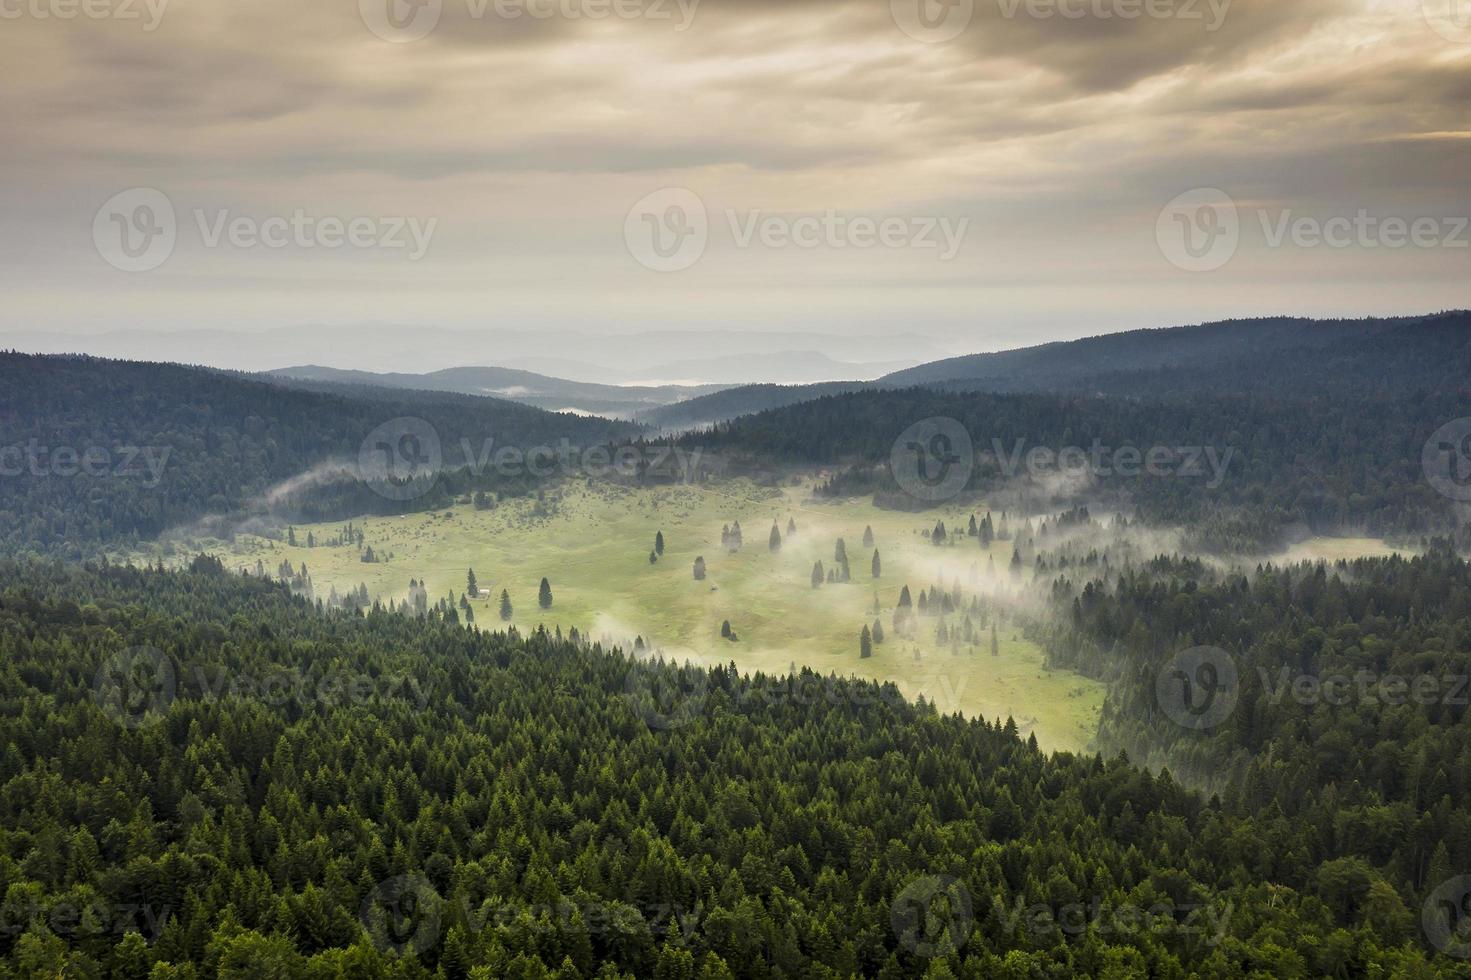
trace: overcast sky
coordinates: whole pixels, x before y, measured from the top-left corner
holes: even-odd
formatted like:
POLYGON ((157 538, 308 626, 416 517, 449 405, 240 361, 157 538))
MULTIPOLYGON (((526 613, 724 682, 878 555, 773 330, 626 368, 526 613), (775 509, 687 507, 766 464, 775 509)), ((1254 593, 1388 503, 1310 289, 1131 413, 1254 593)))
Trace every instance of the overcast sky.
MULTIPOLYGON (((954 349, 984 350, 1119 329, 1273 313, 1348 315, 1423 312, 1470 305, 1471 231, 1471 0, 815 0, 170 0, 0 0, 0 291, 0 337, 129 329, 256 331, 311 324, 633 333, 661 329, 746 330, 921 334, 954 349)), ((353 351, 354 366, 371 366, 372 349, 353 351)), ((493 363, 493 352, 469 351, 464 360, 493 363)))

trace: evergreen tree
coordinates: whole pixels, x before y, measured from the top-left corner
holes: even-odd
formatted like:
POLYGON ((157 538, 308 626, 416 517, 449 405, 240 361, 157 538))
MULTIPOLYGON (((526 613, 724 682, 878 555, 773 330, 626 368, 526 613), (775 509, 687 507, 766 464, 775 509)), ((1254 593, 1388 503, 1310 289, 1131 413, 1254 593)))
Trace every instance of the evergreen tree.
POLYGON ((822 563, 819 559, 814 565, 811 576, 811 583, 813 588, 818 588, 826 581, 826 577, 822 563))
POLYGON ((867 659, 872 657, 873 653, 873 642, 869 627, 866 624, 862 629, 860 637, 860 653, 861 659, 867 659))
POLYGON ((991 654, 994 657, 999 656, 999 645, 996 624, 993 622, 991 626, 991 636, 990 640, 991 654))
POLYGON ((872 637, 875 644, 882 644, 885 638, 885 634, 882 625, 881 620, 875 618, 872 629, 872 637))
POLYGON ((508 590, 503 589, 500 599, 499 615, 502 621, 510 621, 513 617, 513 609, 508 590))
POLYGON ((544 609, 551 609, 553 602, 553 597, 551 588, 548 580, 545 576, 541 581, 538 600, 540 608, 544 609))
POLYGON ((863 539, 863 546, 866 548, 870 548, 874 547, 875 541, 874 533, 871 526, 866 526, 863 539))
POLYGON ((704 581, 706 577, 706 566, 705 561, 702 556, 698 556, 694 561, 693 570, 693 576, 696 581, 704 581))
POLYGON ((789 517, 788 525, 786 529, 787 536, 789 537, 795 534, 797 530, 797 527, 793 518, 789 517))
POLYGON ((654 548, 655 553, 659 556, 662 556, 665 550, 665 540, 661 530, 656 533, 654 548))
POLYGON ((871 566, 872 577, 876 579, 880 578, 882 573, 882 565, 879 551, 875 550, 872 557, 871 566))
POLYGON ((774 521, 769 537, 769 549, 772 553, 776 553, 780 551, 782 546, 782 537, 778 526, 774 521))
POLYGON ((473 568, 469 568, 467 576, 467 594, 471 596, 478 596, 479 591, 478 588, 477 578, 473 568))

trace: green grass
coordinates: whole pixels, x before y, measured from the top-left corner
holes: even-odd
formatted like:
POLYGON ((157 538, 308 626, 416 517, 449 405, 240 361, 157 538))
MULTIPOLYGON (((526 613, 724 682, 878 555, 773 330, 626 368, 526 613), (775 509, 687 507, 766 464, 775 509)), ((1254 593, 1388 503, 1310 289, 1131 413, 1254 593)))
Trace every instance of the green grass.
POLYGON ((1396 554, 1413 554, 1409 549, 1395 547, 1380 539, 1357 537, 1314 537, 1291 546, 1279 555, 1272 556, 1270 560, 1278 564, 1302 562, 1349 560, 1365 557, 1385 557, 1396 554))
MULTIPOLYGON (((272 574, 283 558, 309 569, 318 597, 364 584, 375 598, 403 600, 411 577, 427 581, 431 600, 465 591, 467 568, 495 598, 472 601, 478 626, 499 629, 498 598, 503 588, 511 594, 517 627, 576 626, 591 637, 626 644, 639 633, 669 656, 709 663, 734 661, 744 672, 786 673, 792 664, 895 682, 909 698, 923 696, 942 710, 993 719, 1013 716, 1023 733, 1034 732, 1045 749, 1084 750, 1094 738, 1103 697, 1102 685, 1069 672, 1045 668, 1041 649, 1021 638, 1004 614, 999 621, 999 656, 991 656, 988 636, 957 654, 935 642, 935 619, 923 619, 913 642, 895 638, 890 624, 900 590, 959 583, 965 596, 980 593, 999 608, 1009 600, 1009 543, 993 546, 998 576, 986 577, 986 555, 972 537, 950 548, 936 548, 919 534, 940 518, 963 532, 970 511, 908 515, 875 509, 868 503, 813 504, 807 486, 778 491, 738 483, 714 488, 685 486, 651 489, 571 485, 549 495, 546 504, 516 499, 484 512, 463 505, 447 512, 357 521, 375 551, 393 556, 384 564, 362 564, 356 547, 291 547, 267 539, 242 537, 232 550, 234 564, 252 565, 259 557, 272 574), (837 537, 845 538, 853 582, 813 589, 809 581, 814 560, 830 567, 837 537), (859 658, 859 630, 872 620, 875 595, 888 638, 868 661, 859 658), (721 526, 738 520, 743 527, 745 547, 733 555, 721 547, 721 526), (871 579, 871 550, 861 546, 866 525, 872 525, 883 564, 882 579, 871 579), (536 591, 543 575, 550 579, 555 598, 552 610, 539 610, 536 591), (768 536, 774 519, 786 539, 779 554, 769 553, 768 536), (660 529, 667 544, 662 560, 652 566, 647 558, 660 529), (698 555, 707 561, 707 581, 695 582, 691 566, 698 555), (739 642, 721 639, 720 626, 728 618, 739 642), (789 516, 797 521, 797 535, 785 535, 789 516), (971 584, 971 563, 981 568, 979 583, 971 584)), ((295 528, 299 545, 310 531, 321 541, 335 536, 341 524, 295 528)))

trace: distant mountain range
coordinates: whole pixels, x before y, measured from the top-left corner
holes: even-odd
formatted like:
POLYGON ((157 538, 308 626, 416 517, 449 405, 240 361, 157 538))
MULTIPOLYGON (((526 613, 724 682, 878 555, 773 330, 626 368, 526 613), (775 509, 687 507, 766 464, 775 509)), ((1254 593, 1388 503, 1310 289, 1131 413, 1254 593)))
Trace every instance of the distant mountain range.
MULTIPOLYGON (((351 384, 491 396, 551 410, 601 415, 671 431, 703 427, 747 415, 850 391, 923 386, 965 391, 1101 394, 1145 396, 1272 389, 1276 393, 1339 390, 1349 386, 1381 387, 1387 384, 1424 384, 1429 377, 1456 384, 1456 337, 1471 336, 1471 314, 1457 311, 1418 317, 1321 320, 1294 318, 1265 318, 1133 331, 1013 350, 949 358, 897 370, 871 380, 861 378, 804 384, 781 384, 783 375, 807 375, 838 362, 812 352, 771 353, 758 358, 773 384, 625 385, 580 382, 507 367, 464 367, 422 374, 360 372, 305 365, 268 372, 268 376, 306 385, 351 384)), ((684 361, 663 366, 672 374, 709 374, 708 362, 684 361)), ((749 368, 729 368, 736 377, 749 368)))
POLYGON ((648 387, 585 383, 510 368, 483 366, 454 368, 422 374, 353 371, 315 365, 305 365, 264 372, 268 378, 293 382, 305 387, 343 384, 444 392, 500 398, 556 412, 568 412, 624 419, 632 418, 639 412, 722 390, 722 385, 667 385, 648 387))

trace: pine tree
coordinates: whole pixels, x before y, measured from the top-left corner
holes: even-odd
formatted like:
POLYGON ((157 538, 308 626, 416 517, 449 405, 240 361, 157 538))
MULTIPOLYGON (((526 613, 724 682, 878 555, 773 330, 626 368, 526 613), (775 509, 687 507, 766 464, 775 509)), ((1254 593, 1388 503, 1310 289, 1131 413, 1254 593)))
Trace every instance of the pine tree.
POLYGON ((871 562, 871 567, 872 577, 876 579, 881 578, 882 566, 879 550, 875 550, 871 562))
POLYGON ((657 531, 655 541, 654 550, 657 555, 662 556, 665 550, 665 543, 662 531, 657 531))
POLYGON ((548 578, 541 579, 538 601, 541 609, 551 609, 553 602, 553 597, 548 578))
POLYGON ((703 557, 700 556, 695 559, 693 567, 693 576, 696 581, 703 581, 706 577, 706 566, 703 557))
POLYGON ((294 530, 294 527, 288 527, 288 546, 295 547, 297 546, 297 542, 294 530))
POLYGON ((478 596, 479 592, 478 587, 477 578, 473 568, 469 568, 467 576, 467 594, 471 596, 478 596))
POLYGON ((507 590, 503 589, 500 601, 499 613, 501 620, 509 622, 513 616, 513 607, 507 590))
POLYGON ((772 553, 776 553, 780 551, 782 546, 782 539, 778 525, 774 521, 769 537, 769 549, 772 553))
POLYGON ((872 657, 873 653, 873 642, 869 627, 866 624, 862 629, 860 637, 860 653, 861 659, 867 659, 872 657))
POLYGON ((818 588, 826 581, 826 577, 822 563, 819 559, 814 565, 811 576, 812 588, 818 588))
POLYGON ((648 560, 651 565, 658 563, 659 557, 655 550, 651 550, 648 557, 648 560))
POLYGON ((733 632, 729 620, 724 620, 722 624, 721 631, 722 638, 729 640, 733 638, 733 632))
POLYGON ((834 560, 836 564, 841 565, 847 561, 846 549, 844 540, 840 537, 836 542, 835 547, 834 560))
POLYGON ((794 519, 789 516, 789 519, 786 531, 788 538, 796 533, 797 529, 794 519))
POLYGON ((866 526, 863 539, 863 546, 866 548, 870 548, 874 547, 875 539, 871 526, 866 526))
POLYGON ((883 644, 885 636, 881 620, 875 619, 872 629, 872 637, 875 644, 883 644))

